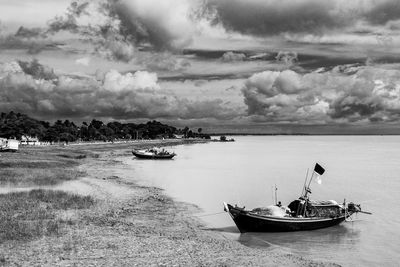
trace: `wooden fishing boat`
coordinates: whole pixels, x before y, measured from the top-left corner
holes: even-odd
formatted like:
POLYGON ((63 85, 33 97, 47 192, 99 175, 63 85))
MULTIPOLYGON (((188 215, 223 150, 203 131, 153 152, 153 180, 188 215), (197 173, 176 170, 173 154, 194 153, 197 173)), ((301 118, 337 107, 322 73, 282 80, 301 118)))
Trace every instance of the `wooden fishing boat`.
MULTIPOLYGON (((359 212, 361 213, 372 214, 361 210, 361 206, 351 202, 340 204, 333 200, 325 201, 311 201, 308 196, 311 192, 310 187, 310 183, 314 176, 314 172, 310 179, 308 186, 304 188, 301 197, 291 202, 287 207, 281 206, 280 202, 272 206, 265 208, 258 208, 249 210, 228 204, 224 202, 224 210, 229 213, 238 228, 240 232, 284 232, 293 231, 312 230, 334 226, 350 218, 350 216, 359 212)), ((317 174, 322 175, 324 170, 318 163, 314 169, 317 174)))
POLYGON ((177 155, 174 153, 169 152, 164 149, 151 148, 153 149, 139 150, 132 150, 132 154, 138 158, 145 159, 171 159, 177 155))

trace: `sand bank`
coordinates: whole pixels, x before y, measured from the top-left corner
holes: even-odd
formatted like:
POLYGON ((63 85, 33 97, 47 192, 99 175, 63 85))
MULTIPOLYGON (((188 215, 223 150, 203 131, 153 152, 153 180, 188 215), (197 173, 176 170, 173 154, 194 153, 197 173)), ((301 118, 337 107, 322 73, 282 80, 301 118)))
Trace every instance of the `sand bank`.
MULTIPOLYGON (((177 266, 337 266, 335 265, 316 262, 287 253, 280 249, 268 250, 249 248, 233 240, 227 239, 218 232, 207 230, 193 214, 198 211, 196 207, 186 203, 175 202, 158 188, 138 186, 134 181, 134 177, 126 177, 116 176, 117 171, 126 167, 122 162, 115 160, 117 156, 130 156, 131 144, 109 144, 105 145, 88 146, 84 148, 96 153, 96 157, 85 158, 79 168, 88 174, 79 180, 71 181, 55 187, 66 191, 93 196, 98 201, 90 210, 69 210, 58 215, 67 218, 75 218, 76 223, 67 227, 57 236, 46 236, 39 239, 27 242, 16 241, 0 244, 0 253, 3 253, 3 265, 42 266, 177 266)), ((180 144, 183 142, 173 142, 173 144, 180 144)), ((64 149, 74 149, 72 146, 64 149)), ((173 145, 165 142, 164 145, 173 145)))

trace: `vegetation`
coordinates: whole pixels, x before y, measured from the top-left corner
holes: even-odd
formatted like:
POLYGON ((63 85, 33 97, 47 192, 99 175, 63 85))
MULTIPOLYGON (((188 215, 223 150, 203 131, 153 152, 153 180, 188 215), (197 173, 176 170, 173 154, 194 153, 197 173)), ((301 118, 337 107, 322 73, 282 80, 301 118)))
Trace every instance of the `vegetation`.
POLYGON ((46 235, 55 235, 59 234, 65 224, 74 224, 74 221, 70 220, 67 221, 57 217, 58 210, 77 209, 87 209, 94 204, 93 198, 89 196, 81 196, 67 193, 62 191, 44 190, 39 189, 26 192, 21 192, 4 194, 0 194, 0 243, 9 240, 27 240, 46 235))
POLYGON ((190 138, 197 137, 209 139, 209 135, 201 133, 203 129, 199 128, 197 133, 193 132, 187 126, 183 129, 178 129, 172 126, 166 125, 154 120, 144 124, 126 123, 121 123, 116 121, 110 122, 106 124, 99 120, 93 119, 90 123, 84 122, 78 127, 74 122, 67 120, 62 121, 58 119, 52 126, 49 122, 41 121, 31 118, 29 116, 11 111, 10 113, 0 113, 0 137, 21 139, 22 136, 37 137, 40 141, 57 142, 92 141, 92 140, 109 141, 120 139, 145 139, 168 138, 172 138, 177 134, 182 134, 186 138, 190 138))
POLYGON ((22 186, 33 185, 54 185, 66 181, 76 179, 85 174, 75 168, 79 164, 82 159, 91 154, 87 152, 78 150, 66 150, 62 148, 56 148, 43 148, 39 150, 32 148, 19 151, 19 153, 3 153, 1 158, 0 167, 0 185, 5 184, 22 186))
MULTIPOLYGON (((47 235, 59 235, 67 225, 71 225, 77 223, 79 219, 62 219, 59 215, 61 210, 71 210, 87 209, 94 204, 93 198, 89 196, 81 196, 60 191, 52 190, 35 189, 30 191, 0 194, 0 243, 9 240, 28 240, 47 235)), ((92 153, 78 148, 67 149, 60 147, 44 147, 38 148, 30 147, 15 153, 2 153, 0 165, 0 185, 8 184, 9 185, 27 186, 40 185, 54 185, 64 181, 76 179, 84 174, 77 169, 83 158, 96 155, 92 153)))

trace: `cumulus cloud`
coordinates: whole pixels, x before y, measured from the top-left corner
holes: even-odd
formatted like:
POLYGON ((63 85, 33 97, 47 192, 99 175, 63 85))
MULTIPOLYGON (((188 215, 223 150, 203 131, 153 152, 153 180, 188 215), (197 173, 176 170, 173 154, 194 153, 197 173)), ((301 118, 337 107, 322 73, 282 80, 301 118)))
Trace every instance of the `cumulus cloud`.
POLYGON ((279 51, 279 52, 276 57, 276 59, 278 62, 282 62, 285 64, 290 66, 298 62, 298 57, 297 52, 287 51, 279 51))
POLYGON ((103 85, 106 90, 113 91, 133 90, 144 89, 153 89, 151 90, 161 89, 157 82, 158 78, 156 73, 150 73, 146 71, 138 71, 133 74, 132 73, 122 74, 115 70, 111 70, 105 74, 103 85))
MULTIPOLYGON (((0 63, 0 74, 5 75, 6 75, 9 73, 14 73, 23 72, 23 71, 20 65, 17 61, 14 61, 10 62, 0 63)), ((1 75, 0 78, 2 78, 1 75)))
POLYGON ((231 51, 227 51, 229 52, 226 52, 222 55, 221 60, 224 62, 238 61, 242 61, 246 59, 247 58, 245 54, 241 53, 236 53, 231 51))
POLYGON ((291 70, 286 70, 281 72, 269 71, 255 74, 246 81, 242 90, 245 102, 248 107, 248 115, 259 121, 278 122, 306 123, 355 123, 381 121, 398 121, 400 112, 400 77, 400 70, 384 70, 371 67, 365 67, 352 74, 344 74, 333 70, 329 72, 317 73, 299 74, 291 70))
POLYGON ((33 64, 28 62, 23 67, 18 63, 0 64, 0 105, 4 111, 12 110, 27 113, 40 118, 52 118, 56 117, 63 118, 102 117, 120 119, 135 119, 139 118, 156 119, 166 118, 171 119, 195 119, 200 118, 227 119, 237 116, 238 112, 226 106, 222 100, 218 99, 196 101, 178 97, 169 91, 162 89, 158 83, 156 74, 145 71, 138 71, 134 73, 122 73, 112 70, 104 74, 103 78, 81 77, 61 75, 54 79, 48 79, 42 76, 48 73, 47 69, 37 62, 33 64))

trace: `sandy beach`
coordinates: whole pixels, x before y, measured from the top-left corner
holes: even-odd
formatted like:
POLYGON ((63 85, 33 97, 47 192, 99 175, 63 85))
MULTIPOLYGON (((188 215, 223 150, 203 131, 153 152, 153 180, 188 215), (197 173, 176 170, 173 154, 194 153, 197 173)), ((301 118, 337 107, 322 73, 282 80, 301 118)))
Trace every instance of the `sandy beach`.
MULTIPOLYGON (((61 149, 71 152, 78 150, 88 152, 88 156, 79 160, 79 164, 74 168, 83 173, 82 177, 45 188, 51 190, 55 189, 84 196, 91 196, 96 203, 86 209, 68 209, 57 212, 57 216, 66 222, 57 234, 45 235, 27 240, 3 240, 0 244, 0 265, 5 266, 339 266, 337 265, 318 262, 288 253, 279 248, 267 250, 246 247, 238 242, 225 238, 222 234, 207 229, 201 221, 193 215, 199 209, 192 205, 175 201, 158 188, 141 186, 133 182, 140 177, 126 177, 116 176, 116 172, 126 167, 117 157, 130 156, 132 144, 102 144, 78 146, 66 146, 61 149)), ((49 148, 28 148, 38 153, 45 153, 49 148)), ((181 144, 186 141, 164 141, 163 145, 181 144)), ((156 144, 133 144, 139 147, 143 147, 156 144)), ((38 187, 26 187, 27 191, 38 187)))

